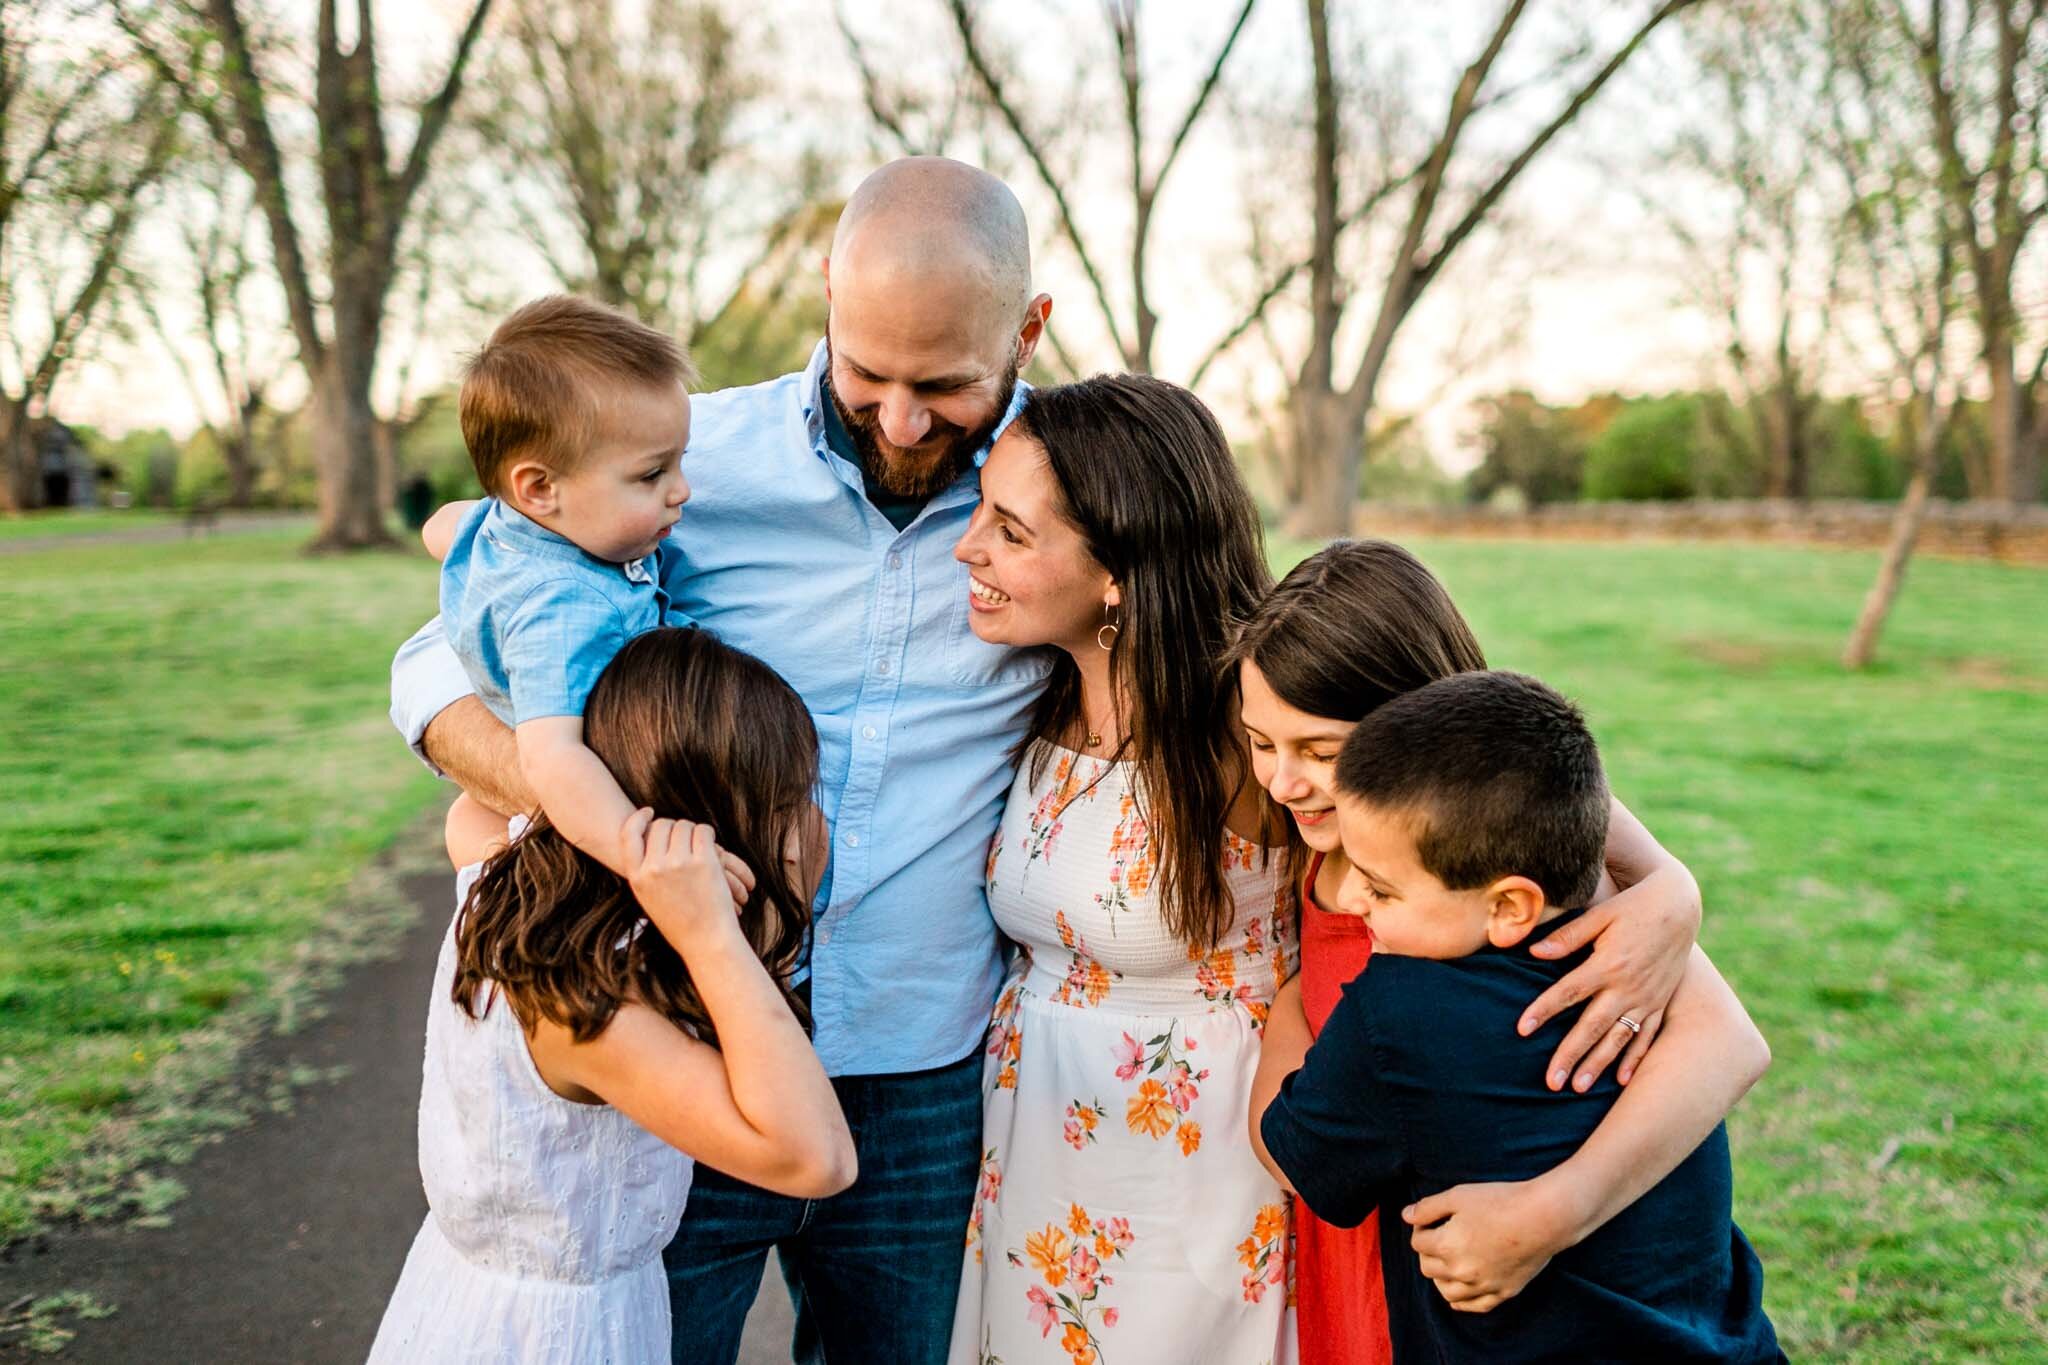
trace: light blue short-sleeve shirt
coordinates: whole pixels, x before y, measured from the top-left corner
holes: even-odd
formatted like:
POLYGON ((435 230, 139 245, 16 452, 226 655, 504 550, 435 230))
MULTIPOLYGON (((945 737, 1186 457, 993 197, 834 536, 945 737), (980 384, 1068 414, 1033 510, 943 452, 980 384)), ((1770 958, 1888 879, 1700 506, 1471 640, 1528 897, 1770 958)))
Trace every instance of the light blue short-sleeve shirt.
POLYGON ((581 715, 595 681, 626 641, 659 625, 686 623, 669 611, 659 558, 670 549, 622 564, 599 559, 494 498, 486 498, 461 521, 443 563, 440 586, 441 617, 446 636, 478 696, 499 719, 512 726, 539 718, 581 715))

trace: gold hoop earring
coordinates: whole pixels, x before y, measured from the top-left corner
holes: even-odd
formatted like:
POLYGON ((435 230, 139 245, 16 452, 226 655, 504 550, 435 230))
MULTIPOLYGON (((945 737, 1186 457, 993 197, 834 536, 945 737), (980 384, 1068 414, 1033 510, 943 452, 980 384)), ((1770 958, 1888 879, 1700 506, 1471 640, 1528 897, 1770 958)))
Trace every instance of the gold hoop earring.
POLYGON ((1105 621, 1096 634, 1096 641, 1099 648, 1106 652, 1112 651, 1116 640, 1120 632, 1120 627, 1116 620, 1110 618, 1110 614, 1114 611, 1120 612, 1120 608, 1105 604, 1104 611, 1105 621))

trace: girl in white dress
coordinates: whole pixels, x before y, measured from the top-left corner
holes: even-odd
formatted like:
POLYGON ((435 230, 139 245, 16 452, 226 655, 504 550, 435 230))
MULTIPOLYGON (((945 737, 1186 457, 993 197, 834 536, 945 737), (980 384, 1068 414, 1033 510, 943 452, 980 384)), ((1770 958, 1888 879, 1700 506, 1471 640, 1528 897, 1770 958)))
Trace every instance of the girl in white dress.
POLYGON ((995 1009, 985 1062, 983 1174, 967 1236, 950 1358, 958 1365, 1201 1365, 1258 1365, 1294 1358, 1289 1202, 1249 1148, 1245 1114, 1268 1006, 1294 965, 1276 816, 1253 781, 1237 715, 1234 671, 1218 668, 1234 623, 1249 615, 1269 585, 1255 509, 1215 420, 1187 390, 1149 378, 1116 375, 1034 392, 983 466, 981 506, 955 553, 969 568, 973 631, 986 641, 1059 650, 990 857, 988 899, 999 925, 1020 947, 995 1009))
MULTIPOLYGON (((443 944, 429 1016, 418 1146, 429 1208, 371 1350, 371 1362, 579 1362, 650 1365, 670 1359, 671 1328, 660 1253, 680 1221, 695 1158, 769 1189, 799 1197, 827 1197, 854 1179, 851 1136, 785 984, 800 951, 823 843, 810 797, 816 781, 816 734, 801 701, 771 669, 702 632, 662 628, 629 642, 598 681, 586 708, 587 741, 640 809, 624 830, 630 876, 624 881, 572 846, 542 818, 458 881, 464 902, 443 944)), ((486 851, 475 819, 450 820, 450 855, 463 864, 486 851)))

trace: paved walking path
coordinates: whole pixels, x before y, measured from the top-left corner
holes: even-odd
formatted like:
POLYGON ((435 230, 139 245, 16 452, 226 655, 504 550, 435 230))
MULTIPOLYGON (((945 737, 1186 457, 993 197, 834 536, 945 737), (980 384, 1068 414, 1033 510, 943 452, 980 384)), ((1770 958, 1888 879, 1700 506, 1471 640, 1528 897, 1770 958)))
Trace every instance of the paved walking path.
POLYGON ((0 556, 60 548, 106 545, 162 543, 184 540, 295 529, 312 530, 316 519, 305 513, 223 513, 216 522, 188 529, 184 521, 153 521, 143 525, 106 527, 89 531, 40 534, 0 539, 0 556))
MULTIPOLYGON (((337 1080, 297 1090, 290 1113, 265 1114, 170 1172, 190 1190, 163 1229, 102 1225, 56 1231, 41 1243, 20 1245, 0 1265, 0 1310, 23 1299, 74 1289, 118 1310, 105 1320, 63 1320, 78 1333, 57 1362, 282 1363, 356 1365, 363 1360, 425 1208, 417 1173, 415 1135, 424 1013, 438 947, 450 913, 451 878, 421 874, 403 883, 418 916, 393 957, 352 968, 335 993, 330 1013, 296 1035, 267 1039, 251 1051, 248 1075, 291 1066, 345 1070, 337 1080)), ((787 1361, 791 1319, 787 1295, 772 1267, 751 1320, 742 1365, 787 1361)), ((44 1361, 17 1339, 0 1345, 0 1362, 44 1361)))

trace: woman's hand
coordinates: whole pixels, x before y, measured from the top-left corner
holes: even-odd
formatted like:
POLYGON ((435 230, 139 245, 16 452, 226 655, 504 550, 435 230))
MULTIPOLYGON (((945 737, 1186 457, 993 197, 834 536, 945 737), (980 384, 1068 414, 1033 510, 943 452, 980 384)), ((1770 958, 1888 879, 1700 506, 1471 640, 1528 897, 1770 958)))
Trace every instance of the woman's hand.
POLYGON ((1570 1078, 1576 1091, 1586 1091, 1618 1056, 1622 1060, 1616 1078, 1625 1085, 1654 1041, 1696 939, 1701 912, 1697 885, 1683 866, 1674 861, 1535 944, 1530 951, 1539 958, 1556 959, 1593 945, 1588 959, 1545 991, 1526 1011, 1517 1028, 1524 1037, 1579 1001, 1587 1002, 1579 1019, 1552 1056, 1547 1077, 1548 1088, 1559 1091, 1570 1078), (1621 1022, 1624 1017, 1640 1027, 1633 1030, 1621 1022))
POLYGON ((1530 1181, 1463 1184, 1430 1196, 1403 1210, 1403 1221, 1412 1227, 1412 1243, 1421 1269, 1452 1308, 1466 1312, 1487 1312, 1520 1292, 1556 1254, 1576 1241, 1576 1223, 1560 1192, 1542 1176, 1530 1181))
POLYGON ((731 925, 737 913, 729 876, 710 825, 656 818, 650 808, 640 808, 629 818, 621 834, 627 879, 639 903, 661 934, 680 951, 687 940, 722 921, 731 925))

